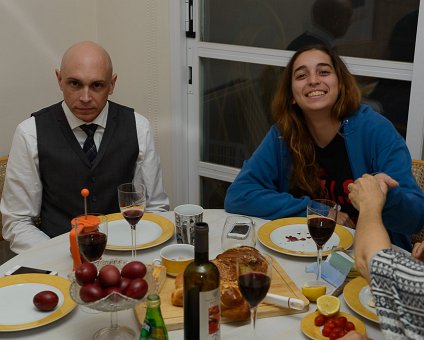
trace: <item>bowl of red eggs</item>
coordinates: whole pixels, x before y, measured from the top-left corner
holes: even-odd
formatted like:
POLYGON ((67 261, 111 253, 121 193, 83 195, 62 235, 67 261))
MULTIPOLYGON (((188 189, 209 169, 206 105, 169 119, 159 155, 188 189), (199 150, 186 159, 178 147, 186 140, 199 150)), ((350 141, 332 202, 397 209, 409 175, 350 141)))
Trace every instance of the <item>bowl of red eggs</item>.
POLYGON ((92 262, 86 262, 80 265, 69 277, 71 281, 70 292, 72 299, 77 303, 98 311, 118 311, 128 309, 143 301, 145 296, 153 292, 155 286, 152 274, 151 266, 146 266, 143 262, 134 260, 130 262, 118 259, 111 259, 92 262))

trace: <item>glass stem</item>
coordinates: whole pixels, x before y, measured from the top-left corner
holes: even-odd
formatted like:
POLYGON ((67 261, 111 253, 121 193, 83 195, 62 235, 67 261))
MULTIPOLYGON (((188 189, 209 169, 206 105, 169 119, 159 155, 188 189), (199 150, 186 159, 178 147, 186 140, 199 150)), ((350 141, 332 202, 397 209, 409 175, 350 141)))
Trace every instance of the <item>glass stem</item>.
POLYGON ((253 307, 250 309, 251 313, 251 320, 253 335, 255 339, 256 337, 256 330, 255 326, 256 324, 257 310, 257 306, 255 307, 253 307))
POLYGON ((135 259, 136 257, 136 225, 131 225, 131 232, 132 250, 132 258, 135 259))
POLYGON ((112 311, 111 314, 111 318, 110 322, 111 320, 110 327, 112 329, 117 329, 118 327, 118 322, 117 311, 112 311))
POLYGON ((318 251, 317 260, 317 281, 321 281, 321 277, 322 261, 322 253, 323 251, 322 246, 317 246, 318 251))

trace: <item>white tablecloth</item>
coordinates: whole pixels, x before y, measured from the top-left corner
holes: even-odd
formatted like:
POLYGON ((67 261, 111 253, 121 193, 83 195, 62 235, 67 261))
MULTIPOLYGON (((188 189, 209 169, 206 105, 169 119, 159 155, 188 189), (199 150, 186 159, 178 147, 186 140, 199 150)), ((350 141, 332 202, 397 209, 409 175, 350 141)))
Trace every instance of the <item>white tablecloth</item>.
MULTIPOLYGON (((110 319, 109 313, 100 313, 77 306, 70 314, 48 325, 26 331, 8 332, 0 333, 0 339, 21 339, 25 338, 38 339, 91 339, 92 335, 99 329, 108 326, 110 319)), ((69 234, 65 234, 37 245, 32 249, 13 258, 0 267, 0 277, 15 265, 22 265, 45 269, 51 269, 57 271, 60 276, 66 277, 72 271, 72 260, 69 250, 69 234)), ((257 339, 306 339, 300 329, 300 320, 306 315, 316 309, 315 304, 311 304, 308 312, 300 314, 288 315, 270 318, 258 319, 256 326, 257 339)), ((278 253, 267 248, 257 242, 257 249, 268 252, 275 257, 294 282, 300 287, 307 281, 314 279, 314 274, 305 273, 305 265, 315 260, 310 258, 296 257, 278 253)), ((221 233, 227 214, 222 210, 205 210, 203 220, 209 224, 210 252, 211 259, 221 252, 221 233)), ((240 339, 251 335, 251 326, 247 323, 241 324, 222 324, 221 339, 240 339)), ((149 263, 154 259, 159 257, 159 252, 162 246, 177 243, 173 236, 169 241, 159 246, 149 249, 137 251, 137 256, 141 261, 149 263)), ((118 323, 132 328, 138 335, 140 327, 132 310, 118 312, 118 323)), ((378 325, 359 316, 366 326, 368 336, 375 340, 384 339, 378 325)), ((105 258, 113 257, 130 258, 131 252, 106 251, 105 258)), ((169 332, 169 339, 183 339, 183 330, 169 332)), ((342 296, 340 296, 342 304, 341 310, 356 315, 346 305, 342 296)), ((174 222, 174 215, 172 211, 159 214, 174 222)), ((267 221, 255 218, 257 230, 267 221)))

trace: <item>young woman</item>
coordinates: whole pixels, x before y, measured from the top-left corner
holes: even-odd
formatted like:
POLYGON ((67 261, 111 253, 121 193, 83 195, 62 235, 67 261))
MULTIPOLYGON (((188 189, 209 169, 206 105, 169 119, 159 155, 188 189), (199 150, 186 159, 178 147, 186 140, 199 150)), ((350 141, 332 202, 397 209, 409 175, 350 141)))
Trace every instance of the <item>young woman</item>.
POLYGON ((424 194, 418 186, 411 172, 411 158, 404 140, 389 121, 366 105, 360 105, 361 96, 354 78, 338 55, 322 46, 309 46, 297 51, 288 64, 282 76, 273 104, 273 112, 276 122, 252 156, 243 166, 239 174, 228 190, 224 208, 231 213, 246 214, 268 219, 274 219, 292 216, 305 216, 307 203, 312 198, 330 198, 342 206, 338 222, 349 227, 354 226, 358 213, 349 200, 347 186, 365 173, 374 174, 378 181, 384 182, 392 178, 398 182, 399 186, 389 191, 383 214, 383 219, 393 243, 411 251, 410 235, 419 231, 424 224, 424 194))

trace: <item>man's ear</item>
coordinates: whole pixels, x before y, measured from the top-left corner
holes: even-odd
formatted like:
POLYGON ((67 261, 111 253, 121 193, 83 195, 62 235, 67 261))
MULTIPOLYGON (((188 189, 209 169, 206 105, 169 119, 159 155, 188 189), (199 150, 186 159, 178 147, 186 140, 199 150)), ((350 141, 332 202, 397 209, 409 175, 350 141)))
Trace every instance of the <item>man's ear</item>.
POLYGON ((59 69, 55 69, 55 72, 59 87, 61 91, 63 90, 62 87, 62 78, 61 73, 59 69))
POLYGON ((117 75, 115 72, 112 76, 110 84, 109 95, 112 95, 114 90, 115 84, 117 79, 117 75))

